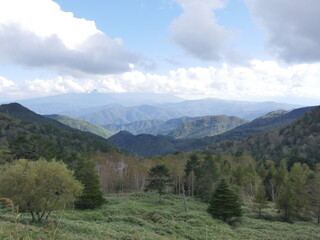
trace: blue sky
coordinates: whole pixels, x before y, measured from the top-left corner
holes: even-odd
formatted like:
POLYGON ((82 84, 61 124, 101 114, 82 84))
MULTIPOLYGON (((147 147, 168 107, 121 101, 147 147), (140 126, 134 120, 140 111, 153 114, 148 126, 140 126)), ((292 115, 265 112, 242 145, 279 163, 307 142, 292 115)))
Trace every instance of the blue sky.
POLYGON ((226 99, 258 101, 278 101, 311 105, 320 104, 320 31, 317 25, 319 21, 320 2, 316 0, 301 1, 279 0, 123 0, 55 0, 0 0, 0 101, 53 95, 74 92, 89 92, 95 89, 101 92, 147 92, 168 93, 191 99, 210 97, 226 99))

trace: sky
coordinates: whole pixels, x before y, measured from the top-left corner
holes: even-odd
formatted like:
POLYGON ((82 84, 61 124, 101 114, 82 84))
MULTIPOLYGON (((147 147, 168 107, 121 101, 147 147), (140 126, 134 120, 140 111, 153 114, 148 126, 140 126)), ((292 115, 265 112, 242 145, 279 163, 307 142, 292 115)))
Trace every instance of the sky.
POLYGON ((67 93, 100 92, 150 92, 171 94, 189 99, 210 98, 251 101, 274 101, 308 105, 320 105, 320 29, 318 25, 320 18, 320 0, 297 1, 283 0, 113 0, 0 0, 0 101, 14 100, 47 96, 67 93))

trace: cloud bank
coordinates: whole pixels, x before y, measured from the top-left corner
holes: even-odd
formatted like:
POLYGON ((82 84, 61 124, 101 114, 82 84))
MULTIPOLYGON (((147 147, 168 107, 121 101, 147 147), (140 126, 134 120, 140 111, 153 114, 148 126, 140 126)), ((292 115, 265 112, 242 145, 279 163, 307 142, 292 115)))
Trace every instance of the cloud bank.
POLYGON ((306 96, 320 100, 319 96, 320 88, 320 84, 318 80, 320 73, 320 64, 298 64, 287 67, 283 67, 272 61, 268 61, 252 60, 249 66, 236 66, 224 64, 219 67, 199 68, 180 68, 170 72, 166 75, 151 74, 147 74, 134 70, 122 74, 103 76, 92 79, 85 79, 79 80, 72 77, 59 77, 52 79, 38 79, 26 81, 17 87, 14 96, 26 97, 35 95, 40 96, 74 92, 90 92, 95 89, 101 92, 146 92, 167 93, 182 96, 191 99, 208 97, 212 97, 225 99, 248 100, 256 101, 261 100, 281 99, 289 96, 292 99, 306 96))
POLYGON ((97 29, 94 22, 74 17, 72 13, 62 11, 58 4, 50 0, 12 0, 8 1, 0 1, 0 60, 30 67, 44 67, 64 72, 71 72, 93 74, 100 74, 121 73, 129 70, 129 64, 141 62, 141 56, 131 52, 124 47, 121 39, 112 39, 97 29))

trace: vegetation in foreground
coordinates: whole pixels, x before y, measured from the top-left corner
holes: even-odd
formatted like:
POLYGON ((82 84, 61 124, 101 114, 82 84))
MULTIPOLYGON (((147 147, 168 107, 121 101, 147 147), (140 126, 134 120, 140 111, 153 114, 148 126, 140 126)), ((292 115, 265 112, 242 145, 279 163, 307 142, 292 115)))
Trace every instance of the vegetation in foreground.
POLYGON ((158 196, 155 192, 142 195, 107 195, 107 202, 100 209, 83 211, 73 210, 67 210, 54 213, 46 223, 31 223, 29 216, 19 216, 12 212, 1 210, 0 219, 0 239, 22 239, 26 240, 53 239, 73 240, 86 239, 96 240, 100 239, 121 240, 150 239, 154 240, 181 239, 196 240, 231 239, 271 239, 275 240, 280 239, 303 240, 319 239, 320 233, 320 227, 314 223, 306 222, 296 222, 292 224, 274 220, 278 220, 278 214, 271 208, 263 209, 265 219, 260 219, 257 214, 249 213, 248 209, 244 209, 245 214, 241 219, 230 225, 220 220, 213 219, 206 211, 208 205, 193 198, 187 198, 189 211, 184 211, 183 197, 176 195, 164 195, 162 204, 158 204, 158 196))

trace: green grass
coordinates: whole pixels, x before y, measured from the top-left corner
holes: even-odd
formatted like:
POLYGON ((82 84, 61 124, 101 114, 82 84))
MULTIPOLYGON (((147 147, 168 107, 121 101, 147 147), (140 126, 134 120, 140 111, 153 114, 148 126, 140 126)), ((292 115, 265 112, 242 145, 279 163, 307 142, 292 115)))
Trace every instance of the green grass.
POLYGON ((263 240, 269 240, 284 239, 297 240, 320 239, 320 226, 314 223, 302 222, 296 222, 292 224, 276 221, 272 221, 257 219, 253 213, 247 214, 240 221, 236 222, 231 226, 221 221, 212 219, 206 212, 207 205, 197 200, 188 198, 188 212, 184 211, 183 200, 181 196, 171 195, 165 195, 163 204, 157 203, 158 195, 149 193, 142 196, 131 195, 119 196, 115 195, 107 196, 108 202, 100 209, 89 211, 77 211, 69 210, 62 212, 55 212, 48 223, 37 224, 28 222, 28 216, 22 216, 18 222, 9 214, 4 211, 0 212, 0 239, 38 240, 39 239, 80 240, 85 239, 96 240, 100 239, 121 240, 137 240, 141 239, 160 240, 176 239, 197 240, 225 240, 239 239, 252 240, 256 239, 263 240))

